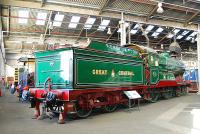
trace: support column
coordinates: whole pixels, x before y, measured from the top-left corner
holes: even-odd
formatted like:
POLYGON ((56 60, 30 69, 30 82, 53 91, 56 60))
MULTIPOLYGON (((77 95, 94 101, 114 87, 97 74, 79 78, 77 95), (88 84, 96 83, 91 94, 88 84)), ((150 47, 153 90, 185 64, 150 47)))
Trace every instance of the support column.
POLYGON ((198 65, 198 94, 200 94, 200 24, 198 24, 198 28, 197 39, 197 51, 198 63, 197 61, 198 65))
POLYGON ((121 36, 120 34, 121 40, 121 44, 120 45, 122 46, 126 44, 126 28, 124 18, 123 11, 121 14, 121 21, 119 22, 121 30, 121 36))
MULTIPOLYGON (((2 25, 2 19, 0 18, 0 77, 5 77, 5 51, 3 38, 2 25)), ((1 14, 2 10, 1 9, 2 8, 0 5, 0 16, 1 16, 1 14)))
MULTIPOLYGON (((2 19, 0 16, 0 96, 4 95, 5 93, 5 51, 3 39, 2 24, 2 19)), ((1 17, 2 9, 1 4, 0 6, 0 15, 1 17)))
POLYGON ((131 31, 130 33, 131 29, 131 26, 129 22, 128 31, 128 44, 131 44, 131 31))

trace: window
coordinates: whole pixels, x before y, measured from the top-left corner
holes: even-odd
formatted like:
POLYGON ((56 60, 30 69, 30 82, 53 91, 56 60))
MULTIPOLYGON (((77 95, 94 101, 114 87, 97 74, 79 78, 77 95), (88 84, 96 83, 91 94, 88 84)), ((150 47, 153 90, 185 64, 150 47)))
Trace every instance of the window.
POLYGON ((104 19, 101 23, 97 30, 102 31, 104 31, 110 22, 110 20, 108 20, 104 19))
POLYGON ((136 34, 137 33, 139 28, 139 24, 136 24, 132 30, 129 32, 132 34, 136 34))
POLYGON ((173 35, 175 35, 181 30, 179 29, 174 29, 171 34, 170 32, 167 37, 167 38, 171 38, 175 36, 173 35))
POLYGON ((91 29, 91 28, 94 23, 96 19, 97 18, 88 18, 84 26, 84 29, 91 29))
POLYGON ((146 35, 147 34, 155 27, 152 25, 148 25, 148 26, 145 31, 146 35))
POLYGON ((54 19, 53 26, 55 26, 60 27, 64 18, 64 15, 56 14, 54 19))
POLYGON ((182 39, 183 37, 183 35, 178 35, 176 39, 182 39))
POLYGON ((132 34, 136 34, 138 30, 135 30, 133 29, 129 32, 132 34))
POLYGON ((72 16, 71 20, 68 27, 71 28, 76 28, 77 26, 78 21, 79 23, 80 17, 78 16, 72 16))
POLYGON ((157 37, 164 29, 160 27, 152 34, 153 37, 157 37))
POLYGON ((183 37, 184 36, 190 32, 186 30, 182 32, 183 37))
POLYGON ((185 39, 188 41, 192 39, 192 38, 193 37, 189 36, 185 39))
POLYGON ((45 21, 47 17, 47 13, 39 13, 38 12, 37 17, 36 25, 45 25, 45 21))
POLYGON ((29 11, 25 10, 22 10, 18 11, 18 17, 19 15, 18 23, 25 24, 29 21, 28 20, 27 18, 29 17, 29 11))

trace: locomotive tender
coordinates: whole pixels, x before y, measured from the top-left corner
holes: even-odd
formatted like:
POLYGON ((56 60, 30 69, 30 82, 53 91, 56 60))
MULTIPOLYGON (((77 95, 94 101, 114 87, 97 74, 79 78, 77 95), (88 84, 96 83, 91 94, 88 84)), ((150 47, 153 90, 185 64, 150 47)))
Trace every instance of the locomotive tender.
POLYGON ((128 99, 124 93, 124 91, 136 91, 141 95, 143 99, 155 102, 161 97, 168 98, 186 93, 186 85, 182 78, 184 71, 184 66, 182 62, 173 58, 172 59, 168 53, 163 53, 159 54, 150 48, 134 45, 127 45, 122 47, 110 44, 107 44, 99 42, 91 42, 87 48, 79 48, 71 47, 59 49, 40 52, 35 53, 36 62, 35 75, 35 88, 30 89, 31 106, 35 108, 35 118, 42 118, 42 117, 46 111, 58 111, 60 112, 58 123, 64 123, 67 113, 74 113, 79 117, 85 117, 89 116, 94 108, 104 108, 106 112, 111 112, 115 110, 118 104, 128 104, 128 99), (42 115, 40 114, 40 104, 44 104, 42 115))

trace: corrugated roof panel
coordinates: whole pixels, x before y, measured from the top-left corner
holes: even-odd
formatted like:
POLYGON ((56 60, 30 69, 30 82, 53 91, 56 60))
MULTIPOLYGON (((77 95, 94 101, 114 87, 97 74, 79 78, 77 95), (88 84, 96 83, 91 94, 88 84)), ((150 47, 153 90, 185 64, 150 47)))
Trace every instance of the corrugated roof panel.
POLYGON ((136 14, 138 13, 146 15, 150 13, 153 9, 154 7, 155 6, 146 4, 138 3, 126 0, 116 0, 118 1, 114 1, 114 2, 109 4, 108 7, 111 9, 116 9, 125 11, 132 12, 136 14))

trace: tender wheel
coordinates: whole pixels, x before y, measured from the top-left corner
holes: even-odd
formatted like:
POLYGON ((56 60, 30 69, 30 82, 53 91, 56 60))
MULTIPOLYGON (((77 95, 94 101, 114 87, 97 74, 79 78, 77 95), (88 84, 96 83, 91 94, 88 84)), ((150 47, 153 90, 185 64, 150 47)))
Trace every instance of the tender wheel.
POLYGON ((176 90, 176 95, 177 97, 181 96, 181 90, 182 89, 178 88, 176 90))
POLYGON ((92 112, 92 108, 88 109, 77 108, 77 116, 81 118, 85 118, 89 116, 92 112))
POLYGON ((116 110, 117 106, 118 105, 106 105, 108 106, 104 106, 104 110, 107 112, 112 112, 116 110))
POLYGON ((88 99, 82 96, 81 95, 78 99, 76 106, 76 108, 77 116, 81 118, 85 118, 89 116, 92 112, 92 107, 89 102, 88 99))
POLYGON ((173 94, 174 93, 170 90, 167 91, 162 94, 165 100, 166 99, 172 98, 173 94))
POLYGON ((183 95, 186 95, 187 93, 187 87, 183 86, 185 87, 182 87, 182 91, 183 95))
POLYGON ((151 96, 150 102, 154 102, 153 103, 158 101, 160 95, 158 94, 160 93, 152 93, 151 96))

